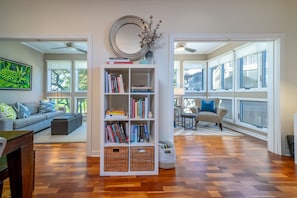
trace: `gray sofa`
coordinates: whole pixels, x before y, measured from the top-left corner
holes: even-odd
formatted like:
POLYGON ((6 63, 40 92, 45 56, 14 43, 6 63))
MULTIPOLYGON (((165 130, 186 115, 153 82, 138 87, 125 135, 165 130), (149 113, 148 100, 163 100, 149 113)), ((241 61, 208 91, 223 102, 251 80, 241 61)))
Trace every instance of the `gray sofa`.
POLYGON ((0 118, 0 131, 2 130, 6 131, 7 130, 31 130, 35 133, 47 128, 51 126, 51 122, 55 117, 60 116, 64 114, 64 111, 60 110, 51 112, 41 113, 39 111, 39 106, 40 106, 38 102, 34 103, 21 103, 23 104, 29 108, 31 114, 28 118, 18 119, 13 120, 8 118, 0 118))

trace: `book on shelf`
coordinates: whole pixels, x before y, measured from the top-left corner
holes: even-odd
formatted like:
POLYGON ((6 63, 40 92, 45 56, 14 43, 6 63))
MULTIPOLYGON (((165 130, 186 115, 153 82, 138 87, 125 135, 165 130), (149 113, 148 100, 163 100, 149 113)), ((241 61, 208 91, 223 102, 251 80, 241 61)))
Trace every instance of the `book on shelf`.
POLYGON ((125 93, 124 86, 124 84, 123 75, 121 74, 108 73, 106 70, 105 75, 105 93, 125 93))
POLYGON ((116 123, 111 123, 106 125, 105 130, 105 142, 108 143, 128 143, 129 137, 128 138, 128 133, 126 132, 127 126, 128 125, 122 122, 118 122, 116 123))
POLYGON ((142 123, 140 124, 132 124, 130 130, 130 141, 131 143, 148 142, 150 141, 150 134, 149 129, 147 125, 142 123))
POLYGON ((131 97, 130 113, 130 117, 133 118, 141 119, 142 118, 148 118, 149 107, 150 103, 149 101, 149 97, 139 98, 138 99, 131 97))

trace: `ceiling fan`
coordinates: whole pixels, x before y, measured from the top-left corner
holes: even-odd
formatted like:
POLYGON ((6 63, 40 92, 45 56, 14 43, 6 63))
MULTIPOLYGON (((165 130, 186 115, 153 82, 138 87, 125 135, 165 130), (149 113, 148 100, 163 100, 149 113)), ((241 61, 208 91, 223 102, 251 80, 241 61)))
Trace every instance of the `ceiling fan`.
POLYGON ((192 53, 196 52, 197 50, 192 48, 186 47, 187 43, 177 43, 175 49, 182 49, 183 47, 184 50, 189 52, 192 53))
POLYGON ((65 42, 63 47, 59 47, 53 48, 51 49, 61 49, 68 48, 72 48, 78 51, 85 53, 87 53, 87 51, 83 49, 82 49, 77 46, 72 42, 65 42))

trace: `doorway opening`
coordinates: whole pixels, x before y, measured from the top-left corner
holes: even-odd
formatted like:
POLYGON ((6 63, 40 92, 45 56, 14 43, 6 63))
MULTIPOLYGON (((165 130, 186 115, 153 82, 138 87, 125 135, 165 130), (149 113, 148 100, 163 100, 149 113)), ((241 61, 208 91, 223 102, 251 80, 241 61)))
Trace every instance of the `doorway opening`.
MULTIPOLYGON (((173 104, 182 104, 186 110, 193 105, 195 98, 202 98, 206 97, 211 98, 220 97, 222 106, 230 109, 229 114, 224 120, 225 126, 266 141, 268 142, 268 150, 278 154, 281 153, 280 143, 281 139, 280 125, 278 115, 279 109, 277 108, 279 100, 274 93, 277 93, 279 88, 279 76, 280 58, 280 45, 282 38, 278 35, 269 36, 269 40, 267 35, 228 35, 228 38, 224 35, 172 35, 170 39, 170 61, 169 74, 176 77, 172 81, 173 104), (243 116, 243 110, 251 109, 255 105, 263 106, 261 118, 265 114, 267 119, 258 121, 264 126, 249 123, 244 121, 250 121, 247 116, 243 116), (265 60, 265 66, 255 70, 255 64, 243 65, 243 60, 252 59, 256 57, 256 61, 265 60), (255 76, 260 84, 254 85, 248 88, 241 85, 250 83, 255 76), (175 96, 173 89, 178 88, 184 90, 182 95, 175 96), (231 76, 226 63, 232 60, 232 74, 231 76), (245 74, 250 80, 243 79, 245 74), (274 116, 267 116, 268 114, 274 116)), ((173 115, 176 113, 172 107, 173 115)))
MULTIPOLYGON (((73 113, 81 113, 84 115, 85 131, 85 142, 87 142, 89 134, 91 134, 91 127, 87 127, 87 125, 91 125, 91 119, 89 119, 91 112, 90 108, 91 104, 91 99, 89 91, 91 82, 91 76, 88 71, 92 66, 90 56, 91 58, 91 39, 89 36, 83 37, 68 37, 63 36, 62 38, 58 36, 49 38, 45 37, 34 38, 30 37, 9 37, 0 37, 0 41, 5 42, 5 44, 16 43, 22 48, 26 48, 39 56, 35 59, 39 59, 33 63, 41 63, 39 64, 33 64, 33 85, 35 84, 29 94, 24 93, 22 99, 28 101, 35 97, 35 100, 51 99, 56 101, 57 106, 63 105, 66 112, 73 113), (67 60, 70 66, 69 72, 66 72, 67 69, 58 66, 58 68, 49 68, 47 62, 53 60, 58 61, 67 60), (57 84, 54 79, 49 76, 54 73, 58 74, 56 80, 57 84), (58 69, 60 73, 50 71, 48 70, 58 69)), ((1 52, 1 56, 29 64, 32 61, 34 53, 30 54, 30 58, 26 59, 29 55, 24 51, 23 55, 17 53, 11 54, 12 51, 5 53, 1 52)), ((17 93, 8 92, 9 98, 20 98, 17 93)))

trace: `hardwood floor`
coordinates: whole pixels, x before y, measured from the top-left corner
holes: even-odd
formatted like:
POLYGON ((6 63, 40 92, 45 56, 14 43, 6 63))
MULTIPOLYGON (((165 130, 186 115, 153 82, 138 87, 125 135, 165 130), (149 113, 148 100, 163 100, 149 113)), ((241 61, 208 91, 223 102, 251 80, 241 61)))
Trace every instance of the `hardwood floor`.
MULTIPOLYGON (((136 198, 153 198, 160 197, 164 198, 217 197, 230 197, 234 198, 249 197, 282 197, 287 198, 297 197, 297 168, 292 158, 275 155, 267 152, 265 142, 254 138, 245 136, 239 137, 197 136, 176 136, 175 143, 177 157, 176 164, 176 168, 168 170, 160 169, 160 174, 156 176, 103 177, 99 177, 99 158, 86 157, 86 143, 52 144, 35 144, 36 156, 35 185, 34 198, 69 198, 116 197, 123 198, 127 197, 136 198)), ((9 182, 5 181, 3 197, 9 197, 9 182)))

